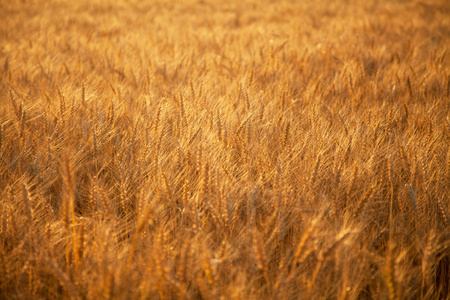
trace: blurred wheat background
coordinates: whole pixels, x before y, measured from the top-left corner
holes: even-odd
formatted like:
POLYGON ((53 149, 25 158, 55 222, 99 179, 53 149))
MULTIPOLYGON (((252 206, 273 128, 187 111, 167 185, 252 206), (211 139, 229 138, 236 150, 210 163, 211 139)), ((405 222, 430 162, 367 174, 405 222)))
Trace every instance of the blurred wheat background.
POLYGON ((215 0, 137 1, 0 0, 0 299, 15 299, 449 299, 450 286, 450 54, 450 2, 442 0, 424 1, 219 1, 215 0))

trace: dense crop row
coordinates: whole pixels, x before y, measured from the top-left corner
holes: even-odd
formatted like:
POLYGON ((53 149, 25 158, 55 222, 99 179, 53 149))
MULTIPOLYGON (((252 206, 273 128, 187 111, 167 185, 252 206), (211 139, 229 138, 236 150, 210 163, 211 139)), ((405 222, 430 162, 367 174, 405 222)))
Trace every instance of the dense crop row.
POLYGON ((445 1, 212 1, 0 1, 0 299, 48 298, 237 299, 259 298, 274 299, 421 299, 449 298, 450 286, 450 60, 447 47, 450 43, 450 5, 445 1))

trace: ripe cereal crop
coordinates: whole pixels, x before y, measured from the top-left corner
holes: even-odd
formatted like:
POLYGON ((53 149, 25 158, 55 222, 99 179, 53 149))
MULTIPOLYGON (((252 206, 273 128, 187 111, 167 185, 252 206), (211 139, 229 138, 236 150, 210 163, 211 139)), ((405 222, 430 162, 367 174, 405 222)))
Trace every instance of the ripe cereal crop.
POLYGON ((449 299, 450 283, 450 2, 442 0, 419 1, 331 0, 318 1, 118 0, 36 0, 0 1, 0 299, 449 299))

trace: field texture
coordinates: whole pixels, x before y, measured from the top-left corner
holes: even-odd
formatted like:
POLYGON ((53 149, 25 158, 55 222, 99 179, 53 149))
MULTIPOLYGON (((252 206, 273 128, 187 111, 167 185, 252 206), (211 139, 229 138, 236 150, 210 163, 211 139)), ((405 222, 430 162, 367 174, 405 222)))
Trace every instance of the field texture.
POLYGON ((442 0, 418 1, 252 1, 184 0, 176 1, 0 0, 0 299, 449 299, 450 284, 450 2, 442 0))

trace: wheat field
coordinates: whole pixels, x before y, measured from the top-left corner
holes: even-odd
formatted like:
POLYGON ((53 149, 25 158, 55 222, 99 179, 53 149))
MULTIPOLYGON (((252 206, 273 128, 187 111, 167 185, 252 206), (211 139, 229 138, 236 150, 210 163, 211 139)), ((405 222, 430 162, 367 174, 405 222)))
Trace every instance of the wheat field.
POLYGON ((450 101, 450 2, 442 0, 418 1, 332 0, 318 1, 118 0, 31 0, 0 2, 0 299, 450 299, 450 101))

